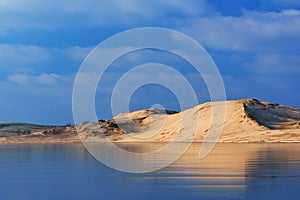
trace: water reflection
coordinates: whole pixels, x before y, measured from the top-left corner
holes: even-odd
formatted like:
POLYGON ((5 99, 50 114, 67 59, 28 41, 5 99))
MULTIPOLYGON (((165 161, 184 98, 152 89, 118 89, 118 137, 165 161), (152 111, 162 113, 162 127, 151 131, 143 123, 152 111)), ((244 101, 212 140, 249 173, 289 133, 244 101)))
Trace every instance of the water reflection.
MULTIPOLYGON (((198 159, 199 152, 201 144, 196 144, 192 145, 184 155, 177 161, 168 167, 156 172, 161 182, 163 182, 169 187, 171 183, 173 188, 183 188, 188 192, 196 192, 198 196, 204 196, 218 199, 221 198, 228 198, 232 199, 237 198, 250 198, 263 199, 268 198, 279 199, 283 197, 295 200, 300 193, 300 144, 217 144, 214 150, 205 159, 198 159), (173 182, 181 184, 172 185, 173 182)), ((145 179, 152 179, 146 176, 145 179)))
MULTIPOLYGON (((182 157, 170 166, 156 172, 143 174, 133 174, 123 173, 107 168, 92 157, 83 146, 78 144, 60 145, 0 145, 0 199, 113 199, 170 199, 174 200, 181 199, 298 199, 300 194, 300 144, 217 144, 211 153, 204 159, 198 159, 201 144, 197 143, 192 145, 182 157)), ((145 152, 157 150, 162 144, 149 143, 141 144, 117 144, 133 152, 145 152)), ((140 164, 146 165, 156 160, 139 160, 140 164)), ((127 160, 111 152, 112 157, 127 160)), ((173 156, 169 154, 164 156, 173 156)))
POLYGON ((300 192, 299 193, 300 183, 300 144, 272 144, 274 145, 262 144, 259 145, 252 145, 251 151, 250 155, 252 156, 246 161, 246 176, 247 178, 245 183, 246 187, 245 194, 248 198, 254 198, 258 194, 261 199, 266 199, 270 197, 273 199, 298 199, 300 192))

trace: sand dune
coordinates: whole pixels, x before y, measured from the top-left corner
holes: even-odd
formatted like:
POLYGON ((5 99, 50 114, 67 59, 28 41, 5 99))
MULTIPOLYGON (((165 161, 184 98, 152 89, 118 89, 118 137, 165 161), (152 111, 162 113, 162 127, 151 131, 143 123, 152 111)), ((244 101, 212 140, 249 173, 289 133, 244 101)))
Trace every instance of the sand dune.
POLYGON ((8 123, 0 122, 0 137, 17 136, 30 134, 36 132, 42 131, 53 128, 52 126, 37 125, 33 124, 17 123, 8 123))
POLYGON ((208 134, 213 135, 221 129, 221 134, 218 142, 300 142, 300 109, 272 103, 260 101, 253 99, 240 100, 221 102, 205 103, 180 113, 160 113, 149 110, 140 111, 129 113, 124 113, 115 117, 115 121, 122 121, 121 126, 123 123, 131 126, 120 128, 125 129, 127 134, 122 134, 117 141, 143 141, 147 140, 156 141, 172 141, 177 135, 181 136, 180 141, 192 141, 203 142, 208 134), (223 109, 225 112, 224 120, 222 120, 222 116, 218 118, 223 109), (189 129, 196 130, 191 134, 189 129), (197 129, 193 125, 199 123, 197 129), (125 119, 131 122, 127 124, 125 119), (145 135, 150 137, 145 138, 145 135), (150 132, 152 134, 146 134, 150 132))
POLYGON ((188 141, 201 142, 206 141, 211 142, 215 141, 224 142, 242 143, 247 142, 300 142, 300 109, 267 102, 260 101, 255 99, 238 100, 205 103, 179 113, 174 111, 167 110, 151 109, 142 110, 128 113, 122 113, 109 120, 100 120, 99 122, 82 124, 74 126, 63 126, 59 127, 9 123, 0 123, 0 143, 19 143, 80 142, 79 138, 76 133, 76 129, 82 141, 104 141, 108 139, 115 142, 166 142, 175 141, 184 142, 188 141))
POLYGON ((0 144, 21 143, 57 143, 76 142, 80 142, 75 127, 71 126, 49 126, 32 124, 18 123, 5 123, 1 122, 0 125, 0 144))

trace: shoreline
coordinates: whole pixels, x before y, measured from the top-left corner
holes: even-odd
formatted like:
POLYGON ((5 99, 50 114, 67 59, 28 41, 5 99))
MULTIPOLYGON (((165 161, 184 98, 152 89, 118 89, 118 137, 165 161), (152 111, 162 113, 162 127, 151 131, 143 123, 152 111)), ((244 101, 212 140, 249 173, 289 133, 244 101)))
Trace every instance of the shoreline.
MULTIPOLYGON (((141 144, 150 143, 167 144, 172 142, 170 141, 155 141, 151 140, 147 141, 109 141, 111 142, 105 141, 86 142, 80 141, 71 141, 73 140, 67 141, 60 141, 56 140, 46 141, 48 140, 40 141, 1 141, 0 139, 0 146, 3 145, 26 145, 37 144, 41 145, 54 144, 80 144, 84 145, 84 143, 103 143, 124 144, 141 144)), ((236 141, 238 142, 232 141, 220 141, 222 142, 217 142, 214 144, 300 144, 300 141, 263 141, 265 142, 259 141, 236 141)), ((190 142, 186 141, 177 141, 172 143, 179 143, 177 144, 184 143, 193 143, 191 144, 198 143, 206 143, 202 141, 194 141, 190 142)), ((207 143, 213 143, 215 142, 205 142, 207 143)))

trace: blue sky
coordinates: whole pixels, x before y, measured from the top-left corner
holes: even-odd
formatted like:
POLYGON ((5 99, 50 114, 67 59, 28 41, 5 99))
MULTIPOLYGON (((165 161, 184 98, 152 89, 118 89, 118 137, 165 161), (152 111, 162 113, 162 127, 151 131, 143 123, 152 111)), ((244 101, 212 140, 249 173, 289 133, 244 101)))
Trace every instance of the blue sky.
MULTIPOLYGON (((0 121, 15 121, 48 124, 64 124, 72 122, 72 92, 74 77, 82 61, 92 48, 102 41, 119 32, 138 27, 155 26, 169 28, 185 33, 203 45, 216 63, 223 77, 228 99, 255 98, 300 107, 300 95, 299 91, 300 79, 300 2, 296 0, 236 1, 219 0, 213 1, 196 0, 152 1, 126 0, 105 1, 100 0, 1 0, 0 5, 0 86, 1 95, 0 102, 0 121)), ((154 61, 160 63, 171 65, 181 73, 185 75, 197 92, 199 103, 209 100, 205 85, 189 64, 167 53, 147 50, 143 52, 137 52, 115 62, 104 78, 104 88, 99 88, 97 95, 97 109, 99 113, 99 118, 107 118, 111 117, 109 106, 110 101, 110 89, 123 71, 131 66, 154 61)), ((130 106, 131 110, 142 109, 158 103, 169 109, 178 109, 178 103, 175 97, 168 89, 155 85, 148 85, 140 89, 134 94, 130 106)))

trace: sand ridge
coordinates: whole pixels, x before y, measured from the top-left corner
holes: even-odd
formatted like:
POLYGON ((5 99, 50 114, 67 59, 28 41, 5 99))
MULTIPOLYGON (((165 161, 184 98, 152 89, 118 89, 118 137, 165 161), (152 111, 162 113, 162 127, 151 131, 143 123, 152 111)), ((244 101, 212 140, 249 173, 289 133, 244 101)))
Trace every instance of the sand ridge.
MULTIPOLYGON (((203 142, 208 135, 213 135, 221 129, 221 134, 217 142, 231 142, 235 143, 258 142, 300 142, 300 129, 299 125, 300 113, 300 109, 267 102, 260 101, 255 99, 238 100, 219 102, 211 102, 205 103, 179 113, 173 112, 165 113, 153 110, 145 110, 128 113, 122 113, 111 120, 115 123, 115 127, 121 128, 124 132, 117 134, 107 136, 111 141, 120 142, 168 142, 172 141, 189 142, 203 142), (224 119, 212 120, 225 111, 224 119), (192 126, 198 123, 197 129, 192 126)), ((83 133, 87 139, 89 133, 83 133)), ((90 137, 90 139, 95 139, 98 137, 90 137)), ((205 141, 213 142, 214 140, 210 141, 209 139, 205 141)))
POLYGON ((99 120, 98 122, 81 124, 74 126, 59 126, 61 127, 49 126, 32 125, 13 123, 0 123, 0 143, 43 143, 80 142, 78 134, 83 141, 105 141, 109 140, 115 142, 168 142, 172 141, 185 142, 200 142, 213 140, 217 138, 219 142, 245 143, 250 142, 300 142, 300 109, 268 102, 261 101, 254 99, 244 99, 242 100, 236 100, 204 103, 181 112, 177 112, 168 110, 153 109, 149 109, 120 114, 109 120, 99 120), (10 124, 10 130, 6 129, 10 124), (220 137, 217 137, 220 130, 220 137), (21 132, 24 127, 25 132, 21 132), (16 132, 14 133, 14 126, 16 132))

